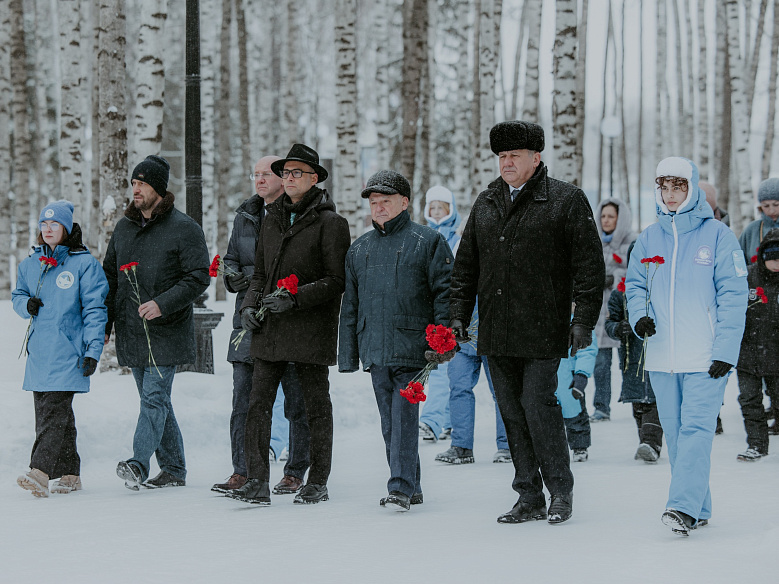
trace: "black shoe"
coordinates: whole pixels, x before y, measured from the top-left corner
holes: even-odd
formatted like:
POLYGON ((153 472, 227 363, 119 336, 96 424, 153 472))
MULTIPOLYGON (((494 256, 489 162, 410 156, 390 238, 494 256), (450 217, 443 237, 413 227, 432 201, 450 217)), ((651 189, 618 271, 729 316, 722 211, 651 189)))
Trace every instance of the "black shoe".
POLYGON ((720 435, 724 432, 721 419, 718 415, 717 420, 717 422, 715 431, 715 435, 720 435))
POLYGON ((416 505, 423 504, 423 494, 421 493, 415 493, 410 499, 410 504, 412 505, 416 505))
POLYGON ((125 481, 125 487, 131 490, 138 491, 143 480, 141 472, 136 465, 128 463, 127 461, 122 461, 117 464, 116 472, 117 476, 125 481))
POLYGON ((568 520, 572 515, 572 492, 566 495, 558 494, 552 494, 549 508, 548 519, 548 524, 559 524, 568 520))
MULTIPOLYGON (((663 524, 670 527, 673 533, 683 536, 689 536, 689 532, 697 527, 695 519, 686 513, 672 509, 666 509, 661 518, 663 524)), ((705 524, 709 524, 707 520, 705 524)))
POLYGON ((497 518, 497 523, 522 523, 530 521, 544 520, 547 519, 547 511, 546 506, 543 502, 539 505, 532 505, 520 499, 509 512, 503 514, 497 518))
POLYGON ((258 479, 248 479, 244 485, 240 488, 227 492, 225 496, 244 502, 268 507, 271 503, 269 482, 258 479))
POLYGON ((157 476, 142 483, 142 486, 150 489, 172 487, 181 487, 186 485, 185 480, 180 479, 165 471, 161 471, 157 476))
POLYGON ((315 484, 313 483, 309 483, 302 487, 302 488, 295 497, 293 502, 297 504, 315 504, 321 501, 325 501, 329 500, 328 492, 326 485, 315 484))
MULTIPOLYGON (((397 491, 393 491, 387 497, 380 499, 380 506, 393 510, 401 512, 405 512, 409 510, 412 503, 412 499, 409 496, 397 491)), ((417 494, 420 498, 419 503, 421 503, 421 494, 417 494)))

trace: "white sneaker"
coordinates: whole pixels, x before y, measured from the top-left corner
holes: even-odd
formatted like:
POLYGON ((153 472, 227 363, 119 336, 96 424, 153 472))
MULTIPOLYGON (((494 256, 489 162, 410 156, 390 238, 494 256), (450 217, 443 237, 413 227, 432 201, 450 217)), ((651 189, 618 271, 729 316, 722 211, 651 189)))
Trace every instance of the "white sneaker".
POLYGON ((650 445, 646 443, 641 443, 638 448, 634 457, 635 460, 642 460, 648 464, 652 464, 657 463, 659 457, 659 453, 650 445))
POLYGON ((750 446, 747 450, 737 455, 737 461, 743 461, 752 462, 760 460, 765 455, 756 449, 751 447, 750 446))
POLYGON ((572 460, 574 462, 583 462, 588 460, 588 453, 587 449, 573 449, 572 460))
POLYGON ((437 442, 438 438, 429 425, 424 423, 419 423, 419 434, 423 440, 428 441, 437 442))

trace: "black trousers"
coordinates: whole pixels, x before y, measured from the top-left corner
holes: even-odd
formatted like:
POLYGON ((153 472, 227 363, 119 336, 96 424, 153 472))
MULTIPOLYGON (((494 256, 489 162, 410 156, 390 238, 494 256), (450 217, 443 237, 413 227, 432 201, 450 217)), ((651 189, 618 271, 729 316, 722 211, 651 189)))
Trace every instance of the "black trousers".
POLYGON ((572 492, 574 480, 571 471, 565 427, 561 408, 556 399, 558 359, 537 359, 497 356, 487 356, 497 401, 505 425, 508 442, 516 474, 511 487, 520 494, 520 499, 534 505, 544 503, 543 485, 552 494, 567 495, 572 492))
POLYGON ((756 449, 764 454, 768 454, 769 438, 767 420, 763 403, 763 380, 765 380, 766 390, 772 402, 772 407, 776 408, 779 403, 779 376, 757 376, 742 370, 738 370, 738 380, 740 393, 738 398, 744 420, 748 446, 756 449))
POLYGON ((74 392, 58 391, 33 392, 35 413, 36 437, 32 450, 30 468, 36 468, 47 474, 51 478, 80 474, 80 458, 77 451, 76 442, 77 434, 72 403, 74 392))
MULTIPOLYGON (((270 445, 272 410, 278 386, 288 367, 288 362, 255 360, 252 386, 245 426, 245 454, 248 474, 248 478, 257 478, 267 483, 270 479, 270 468, 268 458, 268 452, 270 445)), ((328 366, 303 363, 294 363, 299 383, 303 390, 303 396, 310 434, 309 452, 310 466, 308 482, 323 485, 327 483, 331 468, 333 427, 332 408, 329 393, 328 366)))
POLYGON ((650 445, 659 453, 662 448, 662 441, 663 433, 658 414, 656 403, 645 403, 633 402, 632 407, 634 420, 636 421, 640 443, 645 443, 650 445))

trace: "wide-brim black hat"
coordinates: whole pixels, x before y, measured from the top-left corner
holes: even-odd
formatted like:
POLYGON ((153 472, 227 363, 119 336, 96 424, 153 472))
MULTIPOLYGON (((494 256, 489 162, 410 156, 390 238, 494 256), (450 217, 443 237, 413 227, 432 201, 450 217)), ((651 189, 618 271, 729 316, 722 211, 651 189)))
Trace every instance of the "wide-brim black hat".
POLYGON ((286 163, 292 161, 302 162, 310 166, 317 173, 318 179, 317 184, 326 180, 328 176, 328 171, 319 164, 319 156, 317 152, 311 148, 303 144, 294 144, 290 150, 286 158, 275 161, 271 165, 271 169, 276 175, 281 177, 281 173, 286 163))

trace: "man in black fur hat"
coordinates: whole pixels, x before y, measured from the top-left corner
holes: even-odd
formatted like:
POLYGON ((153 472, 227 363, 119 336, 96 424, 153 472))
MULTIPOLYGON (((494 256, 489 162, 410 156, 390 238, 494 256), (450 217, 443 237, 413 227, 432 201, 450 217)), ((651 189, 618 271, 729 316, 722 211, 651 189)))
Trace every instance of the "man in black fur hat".
POLYGON ((605 271, 602 249, 592 211, 585 194, 575 186, 549 177, 540 156, 544 148, 544 131, 538 124, 518 120, 497 124, 490 132, 491 149, 499 158, 500 176, 479 195, 472 209, 460 243, 452 275, 450 302, 451 325, 459 342, 469 341, 467 328, 478 294, 480 318, 478 354, 487 356, 501 415, 504 421, 515 471, 513 486, 520 498, 512 509, 498 518, 499 523, 516 523, 546 519, 554 525, 571 518, 573 482, 562 414, 555 395, 559 360, 591 344, 591 333, 599 315, 605 271), (551 497, 548 513, 543 489, 545 484, 551 497), (576 303, 574 315, 570 318, 572 301, 576 303))

